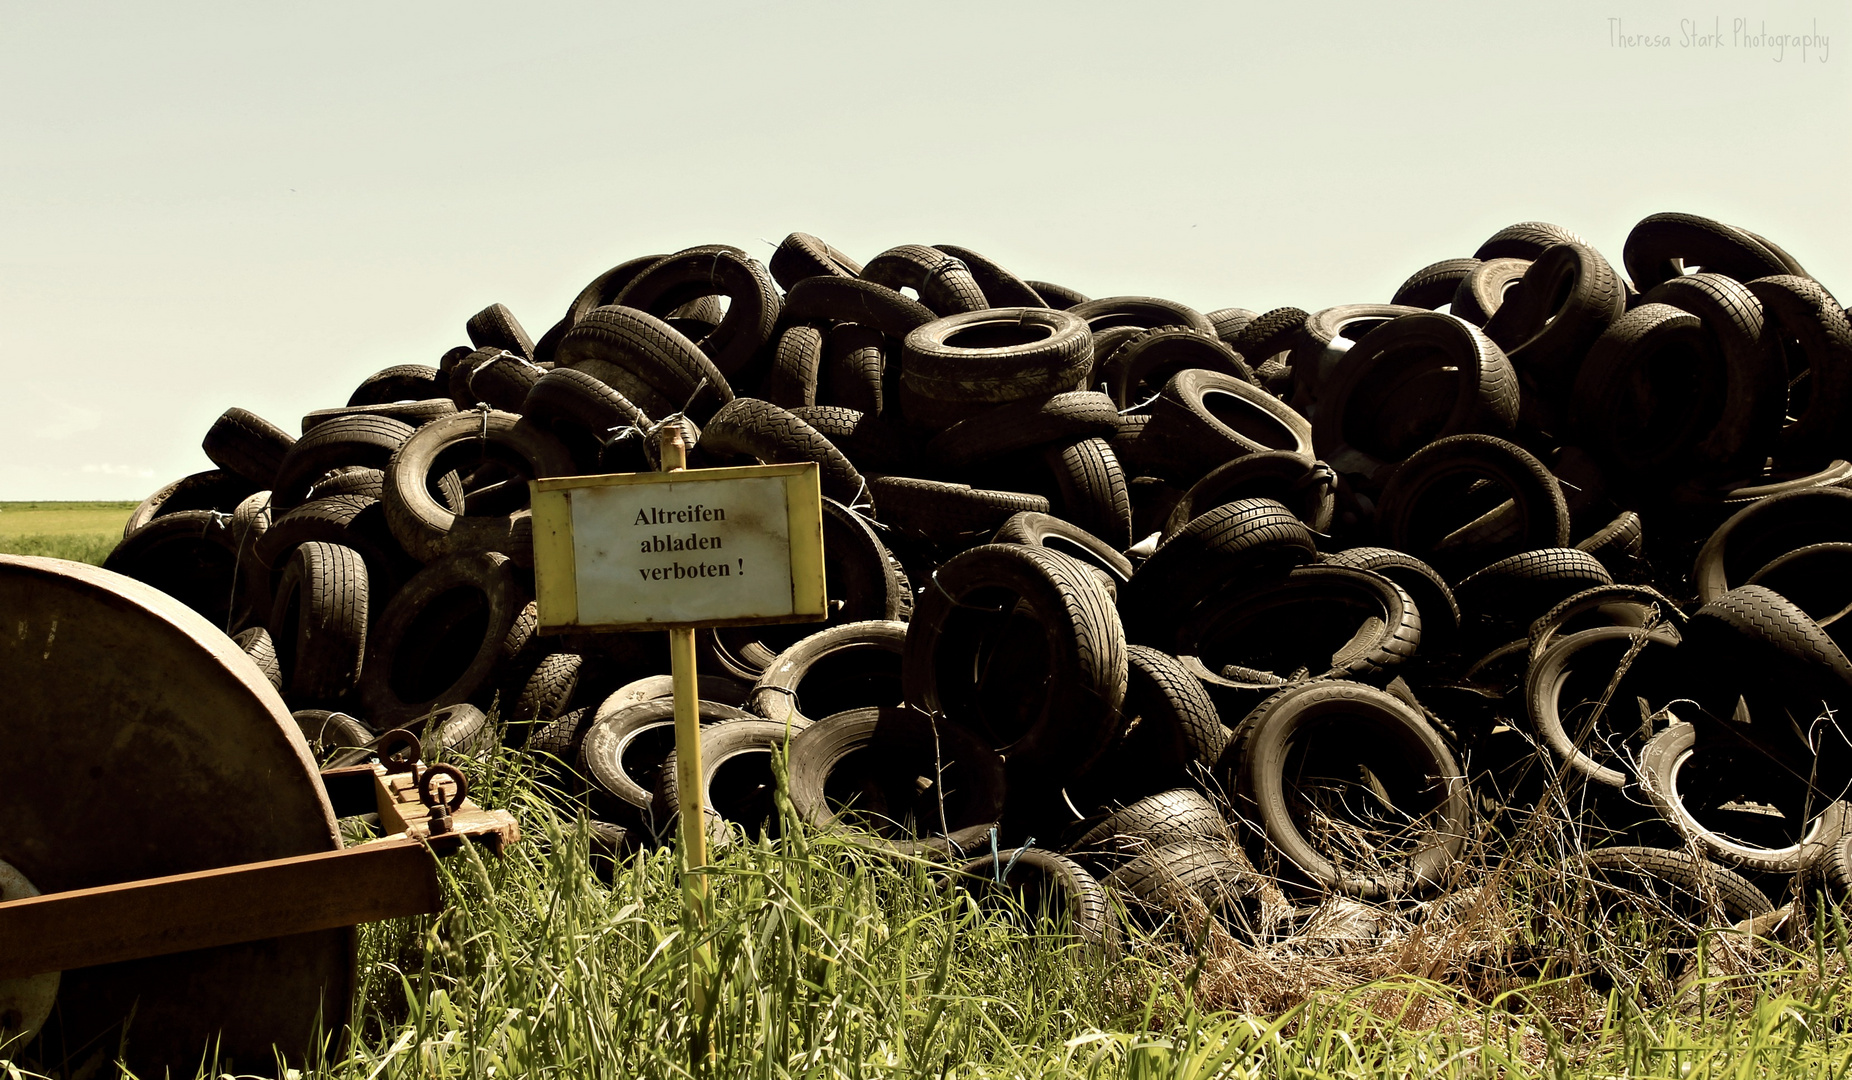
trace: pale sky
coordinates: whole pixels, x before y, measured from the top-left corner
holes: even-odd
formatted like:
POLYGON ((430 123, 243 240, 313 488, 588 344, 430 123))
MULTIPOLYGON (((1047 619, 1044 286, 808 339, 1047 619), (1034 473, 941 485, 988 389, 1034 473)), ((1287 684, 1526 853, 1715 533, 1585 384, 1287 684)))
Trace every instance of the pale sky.
POLYGON ((1852 3, 1751 3, 895 4, 39 3, 0 0, 0 381, 0 499, 140 498, 164 482, 209 466, 199 440, 224 408, 243 405, 294 433, 303 412, 340 405, 365 375, 395 363, 435 363, 479 308, 502 301, 539 337, 589 278, 630 257, 718 241, 765 257, 793 229, 816 234, 861 260, 902 243, 955 243, 1090 295, 1155 294, 1205 309, 1386 301, 1405 276, 1435 259, 1468 255, 1494 230, 1518 220, 1549 220, 1583 233, 1618 267, 1628 228, 1647 213, 1678 209, 1742 225, 1783 245, 1845 303, 1852 292, 1852 3), (1822 35, 1806 52, 1744 35, 1822 35))

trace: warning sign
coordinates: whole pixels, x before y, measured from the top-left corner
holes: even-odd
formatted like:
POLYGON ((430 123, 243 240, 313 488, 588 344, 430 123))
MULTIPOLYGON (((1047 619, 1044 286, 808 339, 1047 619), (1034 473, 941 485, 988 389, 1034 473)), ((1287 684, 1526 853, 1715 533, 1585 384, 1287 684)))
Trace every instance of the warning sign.
POLYGON ((537 601, 541 630, 590 629, 623 630, 814 621, 825 618, 819 467, 803 464, 545 479, 532 482, 537 601))

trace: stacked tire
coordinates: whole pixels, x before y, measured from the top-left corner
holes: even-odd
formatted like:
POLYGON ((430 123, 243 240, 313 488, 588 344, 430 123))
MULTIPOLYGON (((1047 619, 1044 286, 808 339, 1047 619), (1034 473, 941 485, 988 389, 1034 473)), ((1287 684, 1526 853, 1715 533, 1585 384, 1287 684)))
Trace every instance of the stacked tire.
POLYGON ((379 729, 412 726, 432 752, 476 752, 500 740, 549 764, 618 850, 670 838, 677 792, 661 635, 537 635, 527 480, 655 467, 659 428, 680 425, 698 467, 812 461, 821 468, 830 616, 824 625, 702 633, 704 782, 714 838, 807 825, 848 830, 882 852, 952 861, 985 893, 1058 908, 1090 945, 1118 949, 1115 910, 1155 925, 1205 918, 1254 943, 1290 933, 1293 907, 1330 894, 1394 905, 1440 890, 1550 807, 1568 805, 1630 848, 1687 846, 1764 884, 1852 881, 1845 823, 1852 747, 1831 720, 1852 695, 1852 588, 1852 354, 1845 309, 1788 254, 1750 231, 1686 214, 1653 214, 1628 236, 1620 270, 1568 229, 1526 221, 1412 275, 1386 304, 1202 312, 1158 297, 1087 298, 954 245, 901 245, 861 263, 812 235, 791 233, 764 264, 726 244, 630 259, 593 279, 537 340, 500 304, 467 320, 468 345, 366 377, 342 407, 308 412, 295 436, 239 408, 226 411, 202 444, 216 468, 168 484, 139 506, 108 566, 166 589, 236 636, 320 744, 350 755, 379 729))

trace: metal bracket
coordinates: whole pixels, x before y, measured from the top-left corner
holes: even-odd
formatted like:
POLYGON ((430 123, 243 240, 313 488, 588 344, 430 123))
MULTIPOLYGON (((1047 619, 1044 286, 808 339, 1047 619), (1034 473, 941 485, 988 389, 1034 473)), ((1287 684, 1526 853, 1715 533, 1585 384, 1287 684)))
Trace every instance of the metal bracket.
POLYGON ((420 783, 428 774, 454 775, 454 770, 432 771, 415 763, 397 773, 377 764, 332 770, 321 774, 337 814, 365 813, 355 807, 361 784, 369 786, 386 836, 344 849, 31 897, 0 904, 0 980, 440 911, 442 897, 433 856, 455 853, 467 839, 496 854, 519 837, 518 825, 507 811, 481 809, 463 797, 460 785, 449 799, 433 799, 450 810, 448 828, 433 835, 432 809, 420 797, 420 783))

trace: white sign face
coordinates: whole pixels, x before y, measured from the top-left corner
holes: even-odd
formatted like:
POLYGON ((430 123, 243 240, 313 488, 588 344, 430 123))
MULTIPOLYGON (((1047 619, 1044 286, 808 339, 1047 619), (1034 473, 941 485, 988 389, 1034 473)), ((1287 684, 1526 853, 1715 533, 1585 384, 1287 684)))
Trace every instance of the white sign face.
POLYGON ((582 488, 571 492, 571 534, 576 566, 577 622, 582 625, 647 623, 682 624, 713 622, 749 614, 767 618, 794 613, 787 490, 782 477, 754 477, 582 488))

